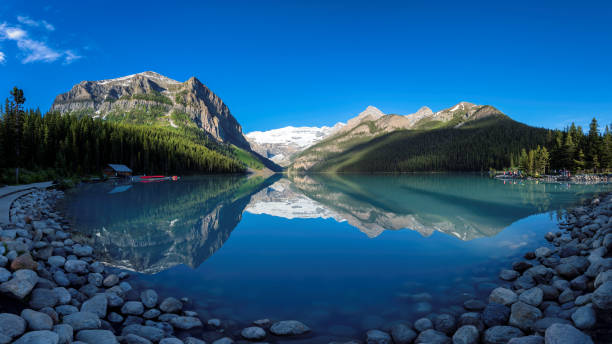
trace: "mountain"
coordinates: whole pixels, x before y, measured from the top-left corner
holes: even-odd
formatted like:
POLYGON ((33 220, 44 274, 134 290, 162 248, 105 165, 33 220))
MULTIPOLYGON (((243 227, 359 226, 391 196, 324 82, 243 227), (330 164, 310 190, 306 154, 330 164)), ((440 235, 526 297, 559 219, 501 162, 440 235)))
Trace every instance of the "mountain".
POLYGON ((291 126, 267 131, 256 131, 245 134, 252 150, 282 166, 287 166, 290 162, 293 155, 303 150, 334 133, 341 129, 346 124, 338 123, 332 127, 325 126, 321 127, 295 127, 291 126))
POLYGON ((79 116, 90 116, 94 118, 101 118, 106 121, 142 125, 152 128, 158 127, 191 130, 198 129, 207 134, 213 141, 235 146, 233 157, 241 161, 251 168, 258 169, 264 165, 273 170, 281 169, 266 159, 252 152, 249 144, 244 136, 240 125, 222 99, 193 76, 183 83, 150 71, 140 73, 117 78, 97 81, 83 81, 73 86, 70 91, 57 96, 50 111, 79 116))
POLYGON ((510 154, 519 154, 520 149, 545 144, 547 131, 543 129, 533 128, 513 120, 492 106, 461 102, 455 106, 434 113, 425 106, 415 113, 405 116, 384 114, 374 107, 369 107, 355 118, 348 121, 346 126, 339 131, 296 155, 289 169, 293 171, 361 172, 457 171, 472 171, 487 170, 491 167, 502 168, 509 165, 510 154))

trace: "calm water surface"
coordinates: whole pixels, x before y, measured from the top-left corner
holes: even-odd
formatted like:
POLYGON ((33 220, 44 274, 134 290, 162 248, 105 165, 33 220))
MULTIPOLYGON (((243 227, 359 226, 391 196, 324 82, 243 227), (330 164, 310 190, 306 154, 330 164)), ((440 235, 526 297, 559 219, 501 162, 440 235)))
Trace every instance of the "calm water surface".
POLYGON ((572 185, 506 182, 473 175, 417 175, 392 176, 363 175, 278 177, 210 176, 185 178, 177 182, 84 185, 67 196, 66 212, 85 240, 95 247, 101 259, 111 265, 141 273, 131 283, 155 288, 163 294, 189 297, 201 315, 244 325, 261 318, 301 320, 314 329, 312 342, 360 337, 364 330, 381 327, 399 320, 412 320, 432 312, 453 311, 469 298, 484 298, 493 287, 500 269, 529 250, 543 245, 543 233, 554 229, 563 209, 588 199, 597 193, 612 190, 612 185, 572 185))

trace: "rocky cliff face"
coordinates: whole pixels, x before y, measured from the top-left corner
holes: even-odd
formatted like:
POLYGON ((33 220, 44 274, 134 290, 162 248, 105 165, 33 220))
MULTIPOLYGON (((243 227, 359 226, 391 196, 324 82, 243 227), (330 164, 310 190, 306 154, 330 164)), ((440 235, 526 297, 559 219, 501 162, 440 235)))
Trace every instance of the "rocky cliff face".
MULTIPOLYGON (((202 129, 219 141, 226 143, 232 143, 242 148, 250 148, 243 134, 241 126, 221 99, 197 79, 193 77, 183 83, 152 72, 145 72, 114 79, 95 81, 84 81, 74 86, 69 92, 58 95, 55 100, 51 110, 63 113, 69 113, 99 117, 110 120, 127 121, 134 120, 133 113, 146 114, 145 124, 176 126, 191 125, 202 129)), ((140 124, 144 120, 139 118, 140 124)))

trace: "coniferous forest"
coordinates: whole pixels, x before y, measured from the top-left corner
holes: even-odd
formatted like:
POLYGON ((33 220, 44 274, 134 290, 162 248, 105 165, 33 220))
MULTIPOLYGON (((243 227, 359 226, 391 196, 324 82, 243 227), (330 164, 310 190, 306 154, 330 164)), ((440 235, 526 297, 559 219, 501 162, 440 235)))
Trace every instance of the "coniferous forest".
POLYGON ((154 128, 94 119, 89 116, 73 116, 50 112, 43 116, 40 110, 29 110, 23 109, 25 98, 22 90, 15 88, 11 91, 11 98, 6 100, 0 118, 0 160, 1 181, 14 184, 15 176, 14 168, 18 167, 27 170, 46 171, 47 175, 40 178, 90 174, 100 174, 107 163, 119 163, 128 165, 137 173, 151 174, 156 173, 216 173, 245 172, 245 166, 232 156, 232 151, 229 147, 216 143, 199 130, 191 128, 154 128))

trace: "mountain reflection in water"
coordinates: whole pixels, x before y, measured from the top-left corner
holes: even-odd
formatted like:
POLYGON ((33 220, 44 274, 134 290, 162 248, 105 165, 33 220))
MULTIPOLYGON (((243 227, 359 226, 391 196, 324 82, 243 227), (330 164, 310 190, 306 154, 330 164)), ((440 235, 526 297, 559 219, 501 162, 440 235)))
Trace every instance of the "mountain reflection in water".
POLYGON ((154 273, 182 264, 195 268, 221 248, 240 221, 244 211, 290 219, 303 218, 332 218, 340 222, 347 222, 373 239, 385 230, 411 229, 427 237, 437 230, 465 241, 495 235, 514 222, 534 214, 559 210, 587 199, 597 192, 609 190, 609 185, 566 185, 529 182, 512 183, 471 175, 434 174, 396 175, 338 175, 318 174, 285 177, 275 176, 266 179, 259 176, 251 177, 235 175, 188 177, 176 182, 165 182, 150 184, 135 183, 130 187, 122 187, 108 183, 85 185, 70 193, 67 198, 65 211, 86 241, 93 245, 103 261, 115 266, 146 273, 154 273))

